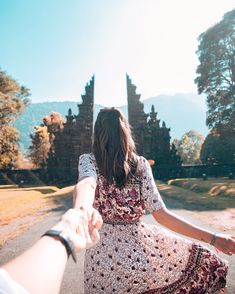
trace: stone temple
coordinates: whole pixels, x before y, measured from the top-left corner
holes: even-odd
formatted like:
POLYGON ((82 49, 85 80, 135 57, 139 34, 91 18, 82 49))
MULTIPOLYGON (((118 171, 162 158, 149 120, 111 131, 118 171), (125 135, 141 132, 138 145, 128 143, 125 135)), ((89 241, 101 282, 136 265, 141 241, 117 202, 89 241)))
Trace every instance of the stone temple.
POLYGON ((82 98, 82 103, 78 105, 78 114, 76 115, 72 113, 71 109, 69 109, 63 129, 62 129, 54 134, 55 139, 54 139, 50 154, 48 159, 47 170, 49 176, 49 180, 53 182, 56 181, 75 183, 77 176, 78 159, 80 155, 87 152, 91 152, 92 146, 93 119, 94 107, 94 86, 95 78, 93 76, 90 82, 85 86, 85 94, 81 96, 82 98))
MULTIPOLYGON (((78 105, 78 114, 73 114, 69 108, 64 126, 60 131, 53 134, 55 138, 49 156, 47 166, 47 172, 50 181, 54 182, 69 183, 75 183, 77 179, 77 173, 78 159, 80 155, 87 152, 91 152, 92 146, 93 121, 94 111, 94 93, 95 80, 94 75, 85 88, 85 93, 82 97, 82 103, 78 105)), ((144 105, 140 100, 140 94, 136 94, 136 87, 132 82, 128 75, 126 76, 128 111, 128 118, 136 144, 138 154, 145 156, 148 159, 154 160, 155 164, 153 169, 155 177, 164 178, 164 170, 166 166, 169 174, 169 166, 171 166, 171 171, 180 166, 181 162, 180 158, 176 155, 176 149, 170 143, 170 128, 167 128, 164 120, 161 126, 153 105, 150 113, 145 113, 144 109, 144 105)))
POLYGON ((157 119, 157 114, 153 105, 151 108, 151 112, 146 114, 144 111, 144 104, 140 100, 141 95, 136 93, 136 86, 132 84, 132 82, 128 75, 126 76, 127 90, 128 112, 128 120, 132 128, 132 130, 136 144, 138 154, 142 155, 148 159, 151 159, 155 161, 155 165, 153 167, 154 177, 164 179, 168 177, 174 176, 182 162, 180 158, 176 153, 177 152, 175 146, 170 143, 170 128, 166 128, 166 124, 164 120, 160 126, 160 119, 157 119))

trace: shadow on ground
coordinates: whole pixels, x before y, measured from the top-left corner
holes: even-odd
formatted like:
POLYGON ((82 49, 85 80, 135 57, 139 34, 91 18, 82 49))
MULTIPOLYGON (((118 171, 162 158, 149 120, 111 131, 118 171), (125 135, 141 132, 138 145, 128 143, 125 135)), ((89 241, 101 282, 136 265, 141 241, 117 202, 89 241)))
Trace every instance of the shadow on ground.
POLYGON ((157 186, 167 207, 173 209, 178 209, 195 210, 199 211, 210 210, 223 210, 229 208, 235 208, 235 201, 234 197, 212 196, 205 193, 197 193, 181 188, 173 186, 168 185, 163 183, 158 183, 157 186))
MULTIPOLYGON (((208 194, 204 193, 196 193, 192 191, 178 187, 168 185, 164 183, 157 183, 157 186, 167 207, 171 209, 182 209, 194 211, 222 210, 229 208, 235 208, 235 201, 234 197, 227 197, 216 195, 218 196, 212 196, 208 194)), ((53 202, 56 206, 56 208, 53 208, 52 211, 64 211, 72 207, 72 195, 73 185, 62 189, 47 196, 50 197, 53 202)))
POLYGON ((3 192, 3 193, 7 191, 13 191, 17 193, 19 191, 33 191, 40 192, 42 194, 46 194, 53 193, 59 190, 60 189, 54 186, 30 186, 26 187, 12 186, 14 185, 10 186, 3 185, 1 186, 0 187, 0 193, 3 192))
POLYGON ((56 197, 53 201, 57 206, 56 207, 51 209, 51 211, 65 211, 71 208, 72 208, 72 197, 70 198, 64 198, 63 200, 56 197))
POLYGON ((55 205, 55 207, 50 210, 53 211, 65 211, 72 207, 73 205, 72 194, 74 186, 71 186, 64 188, 57 191, 46 196, 47 199, 55 205))

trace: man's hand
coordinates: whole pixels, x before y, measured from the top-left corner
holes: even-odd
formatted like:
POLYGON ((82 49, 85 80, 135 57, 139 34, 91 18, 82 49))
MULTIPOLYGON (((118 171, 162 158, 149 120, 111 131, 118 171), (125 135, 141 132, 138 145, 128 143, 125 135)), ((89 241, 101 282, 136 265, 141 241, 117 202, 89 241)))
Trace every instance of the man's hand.
POLYGON ((228 255, 232 255, 235 254, 235 237, 225 234, 216 234, 216 239, 214 245, 218 250, 223 252, 224 253, 228 255))

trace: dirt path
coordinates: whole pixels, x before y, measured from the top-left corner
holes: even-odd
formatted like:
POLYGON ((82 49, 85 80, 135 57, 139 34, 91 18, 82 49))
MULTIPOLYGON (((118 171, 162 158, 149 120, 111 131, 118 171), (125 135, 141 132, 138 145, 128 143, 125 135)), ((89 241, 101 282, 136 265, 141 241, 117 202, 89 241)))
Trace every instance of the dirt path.
MULTIPOLYGON (((193 197, 197 197, 197 193, 186 191, 183 189, 174 187, 163 184, 159 184, 159 188, 167 206, 176 213, 195 224, 214 231, 224 230, 228 230, 235 235, 235 229, 234 218, 235 216, 234 209, 218 210, 197 210, 195 208, 192 210, 184 209, 184 202, 179 201, 178 197, 174 201, 174 194, 178 196, 182 193, 186 193, 193 197), (223 217, 223 224, 221 221, 221 214, 223 217)), ((34 243, 44 232, 55 224, 62 213, 71 206, 71 199, 66 201, 55 209, 44 219, 40 222, 30 227, 26 232, 12 240, 8 241, 3 247, 0 252, 0 263, 2 264, 6 262, 10 259, 19 254, 34 243)), ((61 292, 61 294, 83 294, 83 269, 84 253, 78 254, 78 263, 76 266, 71 259, 69 260, 64 277, 61 292)), ((230 267, 228 281, 228 294, 235 294, 235 257, 230 257, 220 254, 221 257, 225 257, 229 262, 230 267)), ((143 217, 143 221, 150 223, 155 223, 152 217, 148 215, 143 217)))

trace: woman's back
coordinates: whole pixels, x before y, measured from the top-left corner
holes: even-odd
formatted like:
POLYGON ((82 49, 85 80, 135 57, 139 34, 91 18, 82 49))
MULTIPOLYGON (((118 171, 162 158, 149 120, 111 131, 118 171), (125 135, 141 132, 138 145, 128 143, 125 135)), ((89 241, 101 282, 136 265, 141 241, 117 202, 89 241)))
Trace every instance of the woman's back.
POLYGON ((115 182, 109 184, 105 177, 101 174, 97 165, 95 157, 93 153, 85 154, 80 157, 79 173, 80 177, 87 176, 86 170, 93 171, 89 175, 95 178, 97 185, 95 193, 94 207, 99 211, 104 221, 115 222, 122 222, 135 221, 145 214, 145 209, 152 211, 164 207, 164 204, 154 182, 150 166, 146 159, 142 156, 138 158, 137 166, 135 174, 129 177, 125 185, 121 187, 117 186, 115 182))
POLYGON ((183 238, 177 236, 157 225, 150 225, 143 223, 140 219, 147 208, 150 212, 163 208, 164 204, 156 187, 148 161, 143 157, 139 157, 135 176, 129 178, 125 186, 119 187, 114 183, 108 184, 106 179, 100 173, 93 153, 81 155, 79 162, 79 174, 81 178, 89 176, 94 178, 97 184, 94 205, 100 212, 104 220, 104 224, 100 231, 101 241, 94 247, 86 250, 84 270, 85 293, 90 294, 107 293, 122 293, 153 293, 158 294, 170 293, 174 294, 183 293, 190 293, 192 285, 195 285, 196 293, 206 293, 207 289, 215 289, 225 282, 224 276, 226 275, 227 267, 222 261, 218 259, 208 250, 183 238), (214 279, 215 275, 221 278, 218 281, 214 279), (216 272, 212 277, 211 272, 216 272))
POLYGON ((120 111, 116 109, 105 109, 100 112, 96 120, 94 136, 93 153, 83 154, 79 160, 79 178, 92 177, 92 182, 96 181, 96 188, 93 206, 99 211, 104 221, 103 226, 100 231, 101 241, 94 247, 86 250, 84 275, 85 287, 85 293, 93 294, 128 293, 138 294, 151 293, 160 294, 169 293, 173 294, 186 293, 213 293, 218 289, 224 286, 227 269, 226 264, 207 249, 177 236, 157 225, 150 225, 143 223, 140 219, 147 210, 155 213, 159 210, 165 211, 165 206, 157 189, 149 163, 144 157, 138 156, 135 151, 135 146, 128 123, 120 111))

